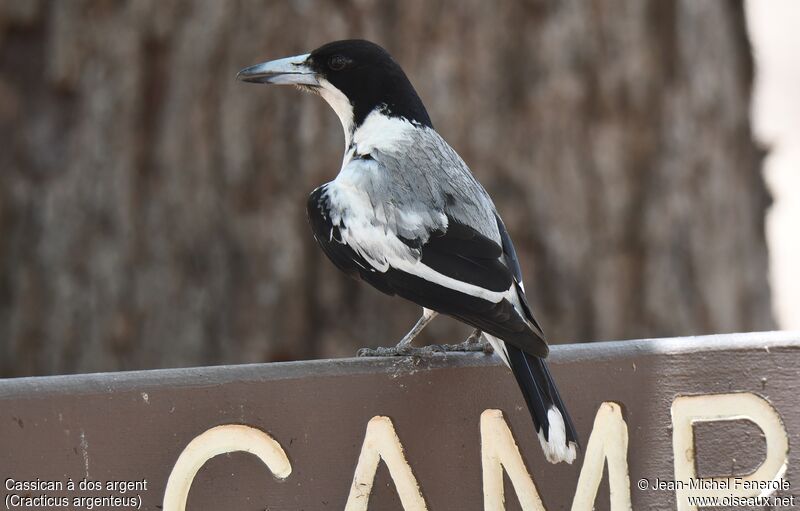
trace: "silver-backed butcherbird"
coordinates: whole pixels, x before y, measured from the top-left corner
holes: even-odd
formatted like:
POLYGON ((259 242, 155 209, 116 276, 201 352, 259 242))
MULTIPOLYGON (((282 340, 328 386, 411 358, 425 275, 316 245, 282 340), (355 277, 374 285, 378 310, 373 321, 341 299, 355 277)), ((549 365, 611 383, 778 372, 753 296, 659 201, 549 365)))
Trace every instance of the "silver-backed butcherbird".
POLYGON ((313 191, 308 199, 308 213, 314 236, 326 255, 340 270, 363 280, 386 294, 399 296, 424 307, 421 319, 393 350, 375 350, 378 354, 407 353, 414 337, 440 312, 475 327, 475 339, 482 333, 515 376, 531 414, 547 460, 572 462, 576 458, 577 434, 545 361, 549 351, 542 331, 526 299, 520 266, 510 237, 491 199, 460 157, 435 130, 424 105, 401 67, 382 47, 364 40, 344 40, 327 44, 309 53, 263 63, 243 69, 237 77, 248 82, 295 86, 321 96, 336 111, 344 129, 346 150, 337 178, 313 191))

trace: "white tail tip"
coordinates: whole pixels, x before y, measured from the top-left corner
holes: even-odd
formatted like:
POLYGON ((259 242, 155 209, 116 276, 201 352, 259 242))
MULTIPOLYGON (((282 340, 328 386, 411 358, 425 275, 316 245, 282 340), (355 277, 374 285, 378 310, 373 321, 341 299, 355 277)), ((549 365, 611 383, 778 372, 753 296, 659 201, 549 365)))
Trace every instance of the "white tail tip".
POLYGON ((567 441, 566 436, 566 429, 562 415, 557 408, 551 407, 548 411, 547 417, 549 422, 548 435, 548 439, 545 439, 542 428, 538 432, 538 436, 546 458, 551 463, 565 462, 570 464, 576 459, 577 447, 575 442, 567 441))

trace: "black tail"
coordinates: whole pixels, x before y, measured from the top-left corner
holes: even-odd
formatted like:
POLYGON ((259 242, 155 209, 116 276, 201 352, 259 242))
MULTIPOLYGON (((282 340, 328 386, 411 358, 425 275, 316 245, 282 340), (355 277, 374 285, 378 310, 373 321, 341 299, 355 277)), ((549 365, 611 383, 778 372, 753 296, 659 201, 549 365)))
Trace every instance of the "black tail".
POLYGON ((552 463, 563 461, 570 463, 576 458, 576 450, 579 445, 575 428, 563 402, 545 360, 526 353, 512 345, 506 343, 505 347, 508 355, 508 361, 519 385, 533 419, 543 449, 548 460, 552 463))

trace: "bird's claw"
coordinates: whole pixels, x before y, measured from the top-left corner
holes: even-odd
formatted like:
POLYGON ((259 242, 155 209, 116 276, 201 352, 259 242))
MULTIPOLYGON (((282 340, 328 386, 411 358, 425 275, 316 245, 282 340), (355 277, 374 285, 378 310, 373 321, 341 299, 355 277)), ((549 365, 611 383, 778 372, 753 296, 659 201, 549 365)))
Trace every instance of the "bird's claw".
POLYGON ((445 350, 440 346, 427 346, 423 347, 401 346, 395 346, 393 347, 361 348, 357 352, 357 357, 398 357, 407 356, 423 358, 431 356, 438 352, 444 353, 445 350))
POLYGON ((447 352, 483 352, 487 354, 492 354, 494 351, 491 344, 482 342, 472 342, 468 340, 458 344, 448 344, 443 346, 447 352))
POLYGON ((390 357, 407 356, 423 358, 429 357, 439 354, 446 355, 451 352, 483 352, 487 354, 493 353, 493 349, 489 343, 477 342, 473 342, 468 340, 458 344, 433 344, 422 347, 415 347, 406 345, 402 346, 367 348, 362 348, 357 351, 357 357, 390 357))
POLYGON ((381 357, 402 356, 406 356, 410 354, 410 347, 400 346, 401 347, 396 346, 392 347, 361 348, 357 352, 357 357, 381 357))

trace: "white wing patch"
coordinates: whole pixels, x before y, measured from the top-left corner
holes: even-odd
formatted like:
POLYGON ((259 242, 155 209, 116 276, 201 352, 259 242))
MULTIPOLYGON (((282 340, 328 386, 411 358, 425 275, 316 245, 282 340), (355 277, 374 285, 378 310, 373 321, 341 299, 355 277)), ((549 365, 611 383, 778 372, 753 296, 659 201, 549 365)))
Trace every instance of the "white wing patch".
POLYGON ((440 273, 434 270, 420 261, 390 260, 389 263, 391 267, 419 277, 425 280, 439 285, 474 297, 483 299, 496 304, 507 298, 513 305, 516 294, 513 284, 508 290, 501 292, 491 291, 475 285, 458 280, 440 273))
POLYGON ((338 178, 329 184, 326 190, 331 206, 331 223, 340 227, 341 239, 378 271, 383 272, 389 271, 390 261, 418 261, 421 257, 418 250, 413 249, 404 243, 389 229, 384 221, 379 221, 374 208, 367 193, 352 183, 351 176, 341 173, 340 178, 344 175, 345 179, 338 178))
MULTIPOLYGON (((446 288, 494 303, 498 303, 505 299, 514 305, 521 317, 524 317, 514 284, 504 291, 492 291, 442 274, 421 262, 421 252, 409 246, 398 238, 395 232, 385 222, 385 212, 378 213, 371 202, 367 193, 357 186, 359 179, 357 171, 344 171, 326 189, 331 206, 331 222, 340 227, 342 242, 348 245, 378 271, 384 273, 391 268, 405 272, 446 288)), ((394 217, 397 222, 403 222, 403 228, 412 231, 427 231, 425 219, 421 214, 397 211, 394 217)), ((447 222, 445 214, 441 214, 442 227, 446 230, 447 222)))

